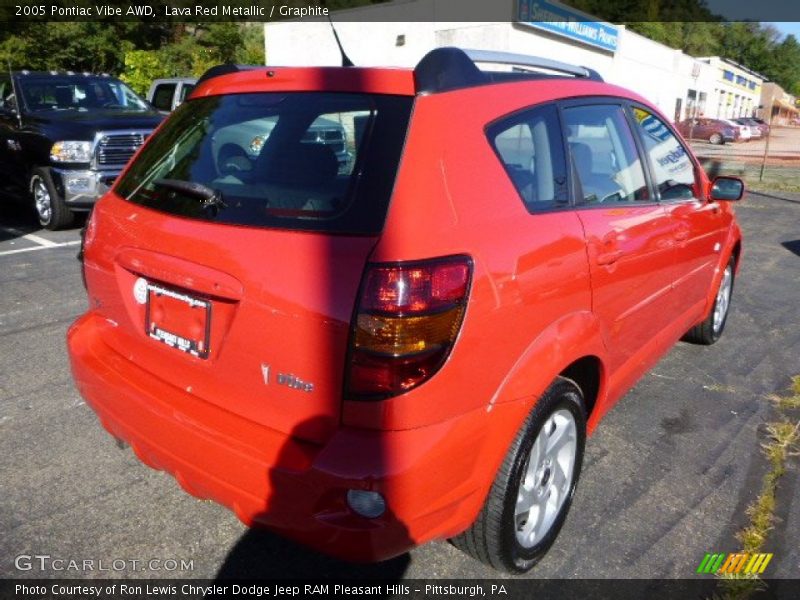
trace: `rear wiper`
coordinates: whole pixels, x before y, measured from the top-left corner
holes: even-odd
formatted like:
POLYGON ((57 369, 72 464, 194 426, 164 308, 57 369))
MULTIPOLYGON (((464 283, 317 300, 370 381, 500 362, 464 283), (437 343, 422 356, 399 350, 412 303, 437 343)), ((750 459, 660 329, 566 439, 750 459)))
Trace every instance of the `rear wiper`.
POLYGON ((203 208, 229 208, 223 199, 222 192, 211 188, 199 183, 179 180, 162 178, 158 179, 153 182, 154 186, 162 187, 182 193, 200 199, 202 204, 203 208))

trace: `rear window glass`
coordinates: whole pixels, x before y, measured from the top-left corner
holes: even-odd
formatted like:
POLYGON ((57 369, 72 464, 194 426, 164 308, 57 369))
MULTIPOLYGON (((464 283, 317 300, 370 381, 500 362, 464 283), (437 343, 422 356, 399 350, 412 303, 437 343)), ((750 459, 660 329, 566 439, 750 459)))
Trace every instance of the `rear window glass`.
POLYGON ((378 233, 382 228, 406 132, 413 99, 409 97, 344 93, 296 92, 244 94, 207 97, 186 102, 175 111, 119 181, 114 191, 129 201, 178 216, 229 224, 363 234, 378 233))

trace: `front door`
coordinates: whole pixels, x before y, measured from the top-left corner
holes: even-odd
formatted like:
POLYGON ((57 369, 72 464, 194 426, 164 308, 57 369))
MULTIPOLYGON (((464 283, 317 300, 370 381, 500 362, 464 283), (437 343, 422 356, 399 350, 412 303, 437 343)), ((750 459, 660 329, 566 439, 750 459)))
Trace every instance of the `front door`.
POLYGON ((642 107, 635 106, 631 109, 649 161, 654 186, 662 205, 672 221, 674 232, 675 251, 674 294, 677 314, 696 312, 700 307, 704 307, 717 265, 725 228, 724 215, 717 203, 707 201, 695 175, 700 167, 693 162, 688 152, 668 125, 658 117, 642 107))

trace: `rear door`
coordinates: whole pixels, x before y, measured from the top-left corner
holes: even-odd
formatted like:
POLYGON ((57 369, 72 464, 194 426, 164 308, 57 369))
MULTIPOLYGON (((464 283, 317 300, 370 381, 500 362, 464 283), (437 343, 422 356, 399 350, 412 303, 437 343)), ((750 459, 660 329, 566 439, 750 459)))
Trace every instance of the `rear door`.
POLYGON ((624 365, 672 320, 674 307, 671 295, 673 267, 673 227, 669 215, 653 196, 622 102, 583 99, 563 105, 562 118, 570 156, 579 191, 576 203, 587 240, 592 290, 592 310, 602 321, 613 370, 624 365))
POLYGON ((644 107, 633 105, 630 110, 644 147, 658 198, 674 225, 675 261, 674 281, 676 309, 678 313, 682 314, 704 304, 714 275, 724 234, 724 216, 717 203, 706 201, 697 174, 701 167, 692 160, 690 152, 663 120, 644 107))
POLYGON ((97 205, 93 219, 97 234, 85 253, 86 275, 94 310, 114 324, 103 341, 143 370, 143 377, 154 376, 245 419, 306 439, 322 442, 338 423, 349 326, 364 266, 382 228, 410 113, 412 98, 362 94, 272 93, 207 97, 186 102, 174 112, 143 149, 109 195, 97 205), (323 114, 336 116, 347 130, 358 117, 370 122, 358 147, 351 145, 354 161, 342 170, 331 147, 302 142, 313 121, 323 114))

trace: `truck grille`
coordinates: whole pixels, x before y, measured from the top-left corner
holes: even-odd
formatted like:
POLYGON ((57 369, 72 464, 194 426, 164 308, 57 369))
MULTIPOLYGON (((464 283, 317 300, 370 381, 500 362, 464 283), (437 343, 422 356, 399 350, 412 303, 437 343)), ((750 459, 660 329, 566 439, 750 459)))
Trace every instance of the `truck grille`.
POLYGON ((95 158, 97 166, 124 166, 143 143, 148 136, 150 132, 137 132, 133 133, 116 133, 101 134, 95 150, 95 158))

